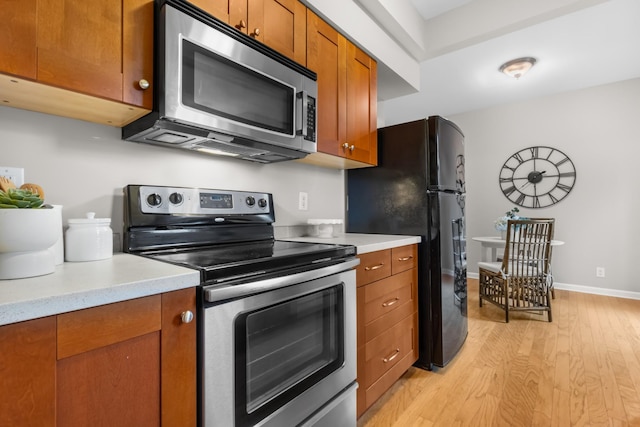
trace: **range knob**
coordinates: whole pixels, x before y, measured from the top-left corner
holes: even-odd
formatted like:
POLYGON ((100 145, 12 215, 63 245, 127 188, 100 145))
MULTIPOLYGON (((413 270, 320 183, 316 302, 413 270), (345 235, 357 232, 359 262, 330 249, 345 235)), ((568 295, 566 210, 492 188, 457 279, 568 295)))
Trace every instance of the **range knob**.
POLYGON ((148 196, 146 200, 147 200, 147 203, 151 206, 158 206, 162 203, 162 199, 160 195, 156 193, 153 193, 148 196))
POLYGON ((175 192, 173 193, 171 193, 169 197, 169 200, 172 204, 177 205, 181 204, 183 202, 183 198, 182 194, 175 192))
POLYGON ((250 206, 254 206, 255 204, 255 198, 251 196, 247 196, 245 200, 247 205, 250 206))
POLYGON ((258 206, 261 208, 265 208, 267 205, 267 200, 263 198, 260 198, 258 202, 258 206))

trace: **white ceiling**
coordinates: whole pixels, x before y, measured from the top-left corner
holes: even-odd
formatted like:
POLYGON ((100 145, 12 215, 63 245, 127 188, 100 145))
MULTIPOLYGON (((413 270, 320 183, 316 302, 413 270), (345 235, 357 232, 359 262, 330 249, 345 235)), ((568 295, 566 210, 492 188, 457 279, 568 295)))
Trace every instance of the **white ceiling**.
MULTIPOLYGON (((361 6, 420 63, 420 93, 399 97, 392 101, 427 109, 428 114, 449 115, 545 95, 640 77, 640 0, 358 0, 361 6), (498 72, 499 66, 506 61, 523 56, 533 56, 538 61, 534 68, 518 81, 498 72)), ((381 100, 387 99, 385 94, 408 93, 406 87, 395 91, 384 84, 393 85, 393 79, 386 80, 384 65, 379 79, 381 100)))

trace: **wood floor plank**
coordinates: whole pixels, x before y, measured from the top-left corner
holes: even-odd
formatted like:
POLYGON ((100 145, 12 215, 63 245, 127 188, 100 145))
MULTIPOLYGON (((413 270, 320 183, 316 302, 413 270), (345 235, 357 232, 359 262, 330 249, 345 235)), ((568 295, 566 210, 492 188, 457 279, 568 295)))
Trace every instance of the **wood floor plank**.
POLYGON ((478 308, 477 281, 470 278, 468 295, 469 335, 459 354, 447 367, 426 371, 413 367, 358 420, 358 427, 507 426, 640 426, 640 301, 558 290, 553 301, 553 322, 548 322, 546 315, 521 312, 511 314, 509 323, 505 323, 503 312, 491 304, 478 308))
POLYGON ((600 377, 596 354, 598 343, 594 339, 594 328, 590 317, 590 313, 593 309, 593 299, 589 298, 587 294, 582 294, 578 302, 578 308, 580 315, 581 341, 584 370, 587 403, 589 415, 589 419, 591 426, 605 426, 609 425, 609 421, 605 404, 603 385, 600 377))

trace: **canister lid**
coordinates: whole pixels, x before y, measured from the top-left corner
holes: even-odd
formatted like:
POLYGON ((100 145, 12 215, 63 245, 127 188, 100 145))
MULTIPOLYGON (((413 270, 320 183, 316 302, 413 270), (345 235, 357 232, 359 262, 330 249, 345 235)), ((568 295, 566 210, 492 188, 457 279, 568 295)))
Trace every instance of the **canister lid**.
POLYGON ((70 219, 68 221, 69 225, 110 225, 111 218, 95 218, 95 212, 86 212, 86 218, 70 219))

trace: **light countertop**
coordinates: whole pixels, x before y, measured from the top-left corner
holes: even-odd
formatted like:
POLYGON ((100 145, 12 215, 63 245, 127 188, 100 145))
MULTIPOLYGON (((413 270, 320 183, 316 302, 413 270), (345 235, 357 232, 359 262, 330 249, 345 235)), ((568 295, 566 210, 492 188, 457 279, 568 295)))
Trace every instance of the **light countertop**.
POLYGON ((118 253, 105 260, 86 262, 66 262, 57 266, 54 273, 24 279, 0 280, 0 325, 8 324, 76 310, 197 286, 201 280, 198 271, 129 254, 118 253))
POLYGON ((361 254, 413 244, 421 242, 421 236, 397 235, 371 234, 345 233, 331 238, 305 237, 285 238, 281 240, 286 240, 304 242, 339 244, 348 244, 356 246, 357 250, 357 254, 361 254))
MULTIPOLYGON (((198 271, 130 254, 118 253, 111 258, 105 260, 86 262, 66 262, 56 267, 55 273, 23 279, 0 280, 0 325, 8 324, 81 309, 197 286, 201 280, 198 271)), ((422 240, 420 236, 345 233, 332 238, 300 237, 281 239, 293 241, 338 244, 348 244, 356 246, 358 255, 371 252, 418 243, 422 240)))

